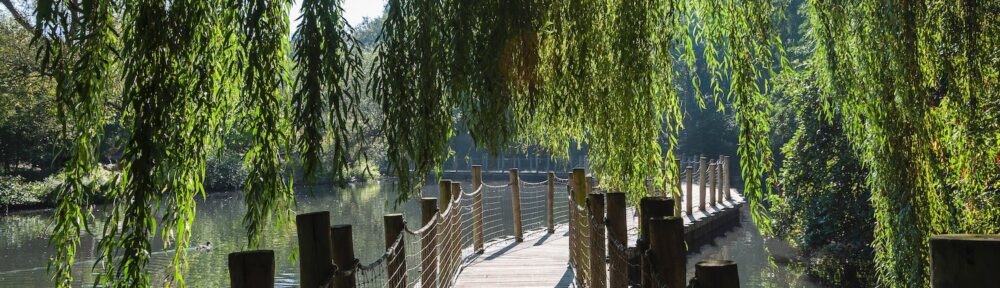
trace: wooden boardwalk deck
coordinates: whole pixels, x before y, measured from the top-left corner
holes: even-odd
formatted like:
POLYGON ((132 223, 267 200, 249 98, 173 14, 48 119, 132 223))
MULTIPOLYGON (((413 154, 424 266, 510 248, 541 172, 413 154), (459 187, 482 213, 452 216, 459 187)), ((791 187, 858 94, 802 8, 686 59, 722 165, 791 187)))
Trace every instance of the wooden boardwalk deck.
POLYGON ((525 241, 520 243, 513 242, 495 245, 486 249, 484 253, 471 263, 462 271, 457 280, 455 287, 572 287, 574 274, 568 263, 569 256, 568 225, 559 225, 554 234, 548 234, 543 231, 539 231, 531 235, 526 235, 525 241))

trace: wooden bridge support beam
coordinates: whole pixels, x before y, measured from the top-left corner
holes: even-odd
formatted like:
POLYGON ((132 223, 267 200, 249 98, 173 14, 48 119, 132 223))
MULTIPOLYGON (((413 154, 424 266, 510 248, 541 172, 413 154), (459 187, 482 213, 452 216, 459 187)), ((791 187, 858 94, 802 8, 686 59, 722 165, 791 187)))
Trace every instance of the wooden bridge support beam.
POLYGON ((605 201, 604 194, 598 193, 592 193, 588 195, 588 206, 589 212, 593 221, 590 226, 590 256, 588 257, 590 261, 590 283, 589 287, 607 287, 607 274, 608 268, 606 258, 606 251, 605 216, 605 201))
POLYGON ((337 267, 332 284, 332 288, 352 288, 356 287, 356 277, 354 272, 356 260, 354 251, 352 225, 335 225, 330 227, 331 243, 331 254, 332 262, 337 267))
POLYGON ((483 191, 481 190, 482 184, 482 166, 478 165, 472 165, 472 187, 473 191, 480 191, 474 194, 472 203, 473 205, 473 227, 474 249, 477 253, 481 254, 484 253, 483 210, 483 191))
POLYGON ((644 268, 642 287, 686 287, 686 260, 683 227, 683 218, 672 216, 669 217, 656 217, 648 219, 649 237, 650 242, 649 249, 645 258, 650 261, 643 261, 644 268), (658 285, 652 285, 661 281, 665 282, 658 285))
POLYGON ((695 277, 692 281, 696 287, 703 288, 736 288, 740 287, 737 265, 734 261, 726 260, 719 260, 711 259, 702 261, 696 264, 695 269, 695 277))
POLYGON ((330 213, 326 211, 309 213, 296 215, 297 236, 299 250, 300 284, 304 287, 318 287, 326 283, 332 274, 333 269, 331 261, 330 213))
POLYGON ((996 287, 1000 282, 1000 235, 949 234, 932 236, 930 240, 931 258, 931 277, 932 287, 996 287))
POLYGON ((610 262, 610 272, 609 288, 623 288, 628 286, 629 282, 627 272, 629 268, 626 252, 616 248, 612 241, 625 245, 628 245, 627 228, 626 198, 624 193, 618 192, 616 193, 606 193, 607 212, 607 221, 606 225, 609 251, 608 251, 610 262), (625 276, 620 273, 614 273, 614 271, 626 271, 625 276))
POLYGON ((388 214, 383 216, 384 224, 384 235, 386 251, 391 253, 388 259, 387 267, 388 283, 387 287, 392 288, 404 288, 407 282, 406 277, 406 257, 405 242, 401 242, 399 247, 394 251, 388 251, 395 243, 396 240, 401 237, 405 228, 405 222, 402 214, 388 214))
POLYGON ((555 189, 555 176, 554 172, 550 171, 547 174, 547 203, 546 207, 547 223, 547 233, 555 233, 554 226, 554 203, 555 197, 554 193, 555 189))
MULTIPOLYGON (((437 287, 437 249, 435 233, 437 224, 432 224, 435 226, 426 231, 430 234, 424 236, 422 240, 421 255, 421 287, 428 288, 432 288, 437 287)), ((437 203, 439 199, 431 197, 425 197, 421 199, 422 221, 422 227, 425 227, 433 221, 438 212, 437 203)))
POLYGON ((706 202, 707 200, 706 195, 707 177, 706 173, 707 163, 707 158, 702 155, 699 159, 699 168, 698 166, 699 174, 699 207, 701 211, 706 211, 706 202))
POLYGON ((692 166, 688 165, 686 168, 687 182, 686 193, 685 197, 686 203, 686 214, 690 216, 693 214, 693 195, 694 191, 693 190, 694 174, 692 166))
POLYGON ((512 168, 510 171, 511 190, 512 194, 513 221, 515 238, 515 242, 523 242, 523 231, 521 210, 520 187, 520 182, 517 168, 512 168))
POLYGON ((274 276, 275 272, 274 253, 272 250, 257 250, 253 251, 236 252, 228 254, 228 265, 231 284, 231 288, 269 288, 274 287, 274 276))

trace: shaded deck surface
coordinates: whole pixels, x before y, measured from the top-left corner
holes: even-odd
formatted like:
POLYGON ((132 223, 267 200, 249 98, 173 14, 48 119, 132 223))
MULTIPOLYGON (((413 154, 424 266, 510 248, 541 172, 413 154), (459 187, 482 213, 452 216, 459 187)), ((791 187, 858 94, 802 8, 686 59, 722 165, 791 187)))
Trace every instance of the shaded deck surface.
POLYGON ((568 225, 559 225, 554 234, 548 234, 543 231, 534 231, 529 235, 525 235, 525 241, 520 243, 510 241, 494 245, 486 248, 484 253, 466 267, 458 277, 456 287, 572 287, 574 274, 568 263, 569 256, 568 237, 568 225))

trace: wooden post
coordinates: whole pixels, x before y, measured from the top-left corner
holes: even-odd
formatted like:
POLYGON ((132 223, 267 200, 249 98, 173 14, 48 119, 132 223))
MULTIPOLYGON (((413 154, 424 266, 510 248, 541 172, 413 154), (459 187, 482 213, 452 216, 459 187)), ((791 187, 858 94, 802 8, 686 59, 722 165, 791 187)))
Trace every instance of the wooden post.
POLYGON ((693 215, 693 190, 694 174, 693 167, 690 165, 686 167, 687 183, 686 195, 685 199, 686 203, 686 215, 693 215))
POLYGON ((304 287, 318 287, 326 283, 332 274, 333 268, 330 261, 331 257, 330 219, 329 212, 323 211, 296 215, 296 222, 299 250, 300 283, 304 287))
POLYGON ((726 199, 731 200, 733 199, 731 193, 730 170, 731 170, 730 163, 730 156, 724 156, 723 185, 723 189, 726 195, 726 199))
POLYGON ((484 251, 483 215, 483 203, 482 199, 483 191, 481 191, 482 183, 482 166, 478 165, 472 165, 472 187, 473 191, 479 191, 479 193, 475 193, 473 197, 473 226, 474 250, 481 255, 484 251))
POLYGON ((554 203, 555 177, 554 172, 550 171, 547 174, 547 214, 547 229, 548 233, 554 233, 554 203))
MULTIPOLYGON (((389 251, 390 255, 388 258, 387 267, 388 283, 387 287, 394 288, 402 288, 406 286, 406 259, 405 242, 401 242, 395 251, 389 251)), ((388 214, 383 217, 384 223, 385 245, 387 252, 397 240, 402 237, 405 226, 404 218, 402 214, 388 214)))
POLYGON ((274 287, 274 276, 275 272, 274 253, 272 250, 257 250, 253 251, 236 252, 228 254, 228 265, 231 284, 231 288, 270 288, 274 287))
POLYGON ((588 188, 587 177, 583 168, 573 168, 573 177, 572 181, 573 185, 573 191, 572 198, 577 206, 584 206, 588 188))
POLYGON ((438 204, 439 210, 443 211, 447 210, 451 201, 451 195, 450 191, 451 187, 451 180, 446 179, 439 181, 439 189, 438 204))
POLYGON ((1000 235, 949 234, 932 236, 930 240, 931 258, 931 273, 932 287, 996 287, 1000 282, 1000 241, 1000 235))
MULTIPOLYGON (((672 216, 673 208, 673 200, 665 197, 645 197, 640 200, 639 238, 637 242, 637 247, 641 253, 650 248, 650 219, 661 218, 668 216, 672 216)), ((642 273, 643 283, 651 283, 649 279, 645 279, 649 276, 648 269, 649 264, 644 262, 641 267, 642 273)), ((651 287, 644 284, 643 287, 651 287)))
POLYGON ((333 263, 338 268, 332 283, 334 288, 352 288, 356 287, 356 273, 352 273, 355 268, 355 259, 353 240, 352 225, 335 225, 330 228, 330 232, 332 245, 331 254, 333 263))
POLYGON ((677 216, 681 215, 682 207, 682 203, 681 198, 683 194, 682 180, 683 176, 682 165, 681 160, 676 160, 677 164, 676 189, 679 192, 671 197, 674 199, 674 207, 675 207, 673 215, 677 216))
POLYGON ((516 242, 523 242, 523 231, 521 209, 520 189, 519 184, 518 169, 513 167, 510 171, 510 176, 512 196, 513 220, 515 239, 516 242))
POLYGON ((698 288, 736 288, 740 287, 737 265, 734 261, 726 260, 719 260, 711 259, 698 262, 695 267, 695 278, 692 280, 698 288))
POLYGON ((619 243, 623 246, 627 247, 628 243, 627 235, 626 198, 624 193, 606 193, 607 209, 607 224, 606 224, 609 252, 610 272, 609 287, 616 288, 627 287, 629 283, 628 274, 629 266, 626 251, 622 251, 615 246, 612 241, 619 243), (624 271, 625 275, 618 273, 614 271, 624 271), (625 261, 617 261, 621 259, 625 261))
POLYGON ((449 239, 451 239, 449 246, 451 251, 449 251, 450 258, 451 278, 457 271, 457 266, 460 261, 461 255, 461 243, 462 217, 462 213, 461 202, 455 203, 456 199, 460 199, 460 193, 462 193, 461 182, 453 181, 451 184, 451 201, 454 206, 450 207, 455 215, 451 215, 448 217, 455 217, 450 221, 455 221, 450 225, 454 225, 454 227, 447 228, 450 235, 449 239))
POLYGON ((651 281, 666 281, 658 286, 675 287, 685 287, 686 273, 686 260, 683 227, 683 218, 671 216, 669 217, 657 217, 649 219, 650 245, 648 257, 653 263, 643 263, 649 273, 644 273, 643 282, 643 287, 653 287, 651 281))
POLYGON ((595 223, 591 223, 590 228, 590 254, 588 258, 590 259, 590 283, 589 287, 607 287, 607 274, 608 269, 606 259, 606 237, 604 224, 605 210, 605 201, 604 194, 600 193, 589 193, 588 210, 595 223))
POLYGON ((722 188, 723 178, 722 179, 723 174, 724 164, 721 155, 720 158, 717 162, 716 169, 716 175, 715 179, 716 179, 714 187, 717 195, 717 199, 720 204, 724 202, 725 198, 722 188))
POLYGON ((706 202, 707 200, 706 195, 707 177, 706 173, 707 163, 706 165, 707 159, 702 155, 699 159, 699 203, 699 207, 701 211, 706 211, 706 202))
POLYGON ((716 180, 715 178, 716 174, 715 172, 716 168, 716 165, 713 160, 708 166, 708 172, 707 170, 708 178, 708 187, 709 205, 714 207, 717 203, 716 194, 714 189, 716 180))
MULTIPOLYGON (((436 228, 436 222, 431 228, 427 230, 428 235, 423 236, 422 244, 421 263, 421 283, 422 287, 430 288, 437 287, 436 281, 437 277, 437 261, 436 228)), ((437 202, 438 198, 428 197, 421 198, 422 219, 423 227, 426 227, 434 219, 438 212, 437 202)))

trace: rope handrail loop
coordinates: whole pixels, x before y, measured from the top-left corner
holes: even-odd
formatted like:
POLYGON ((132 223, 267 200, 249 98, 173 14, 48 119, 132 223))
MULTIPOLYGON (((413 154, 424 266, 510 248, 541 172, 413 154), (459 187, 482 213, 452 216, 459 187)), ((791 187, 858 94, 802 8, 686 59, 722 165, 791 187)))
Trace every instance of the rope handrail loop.
POLYGON ((519 177, 518 178, 518 179, 523 186, 539 186, 548 184, 548 180, 544 180, 540 182, 529 182, 524 180, 519 177))
POLYGON ((483 190, 483 186, 481 186, 474 190, 474 191, 466 193, 463 189, 462 194, 465 196, 474 196, 478 194, 481 194, 483 190))
POLYGON ((510 186, 511 184, 510 182, 500 185, 491 185, 487 183, 483 182, 482 184, 481 182, 482 187, 493 188, 506 188, 510 186))
POLYGON ((403 229, 405 233, 413 235, 418 236, 425 233, 436 225, 440 217, 436 213, 427 224, 416 230, 412 230, 406 225, 406 221, 404 221, 404 229, 403 229))

